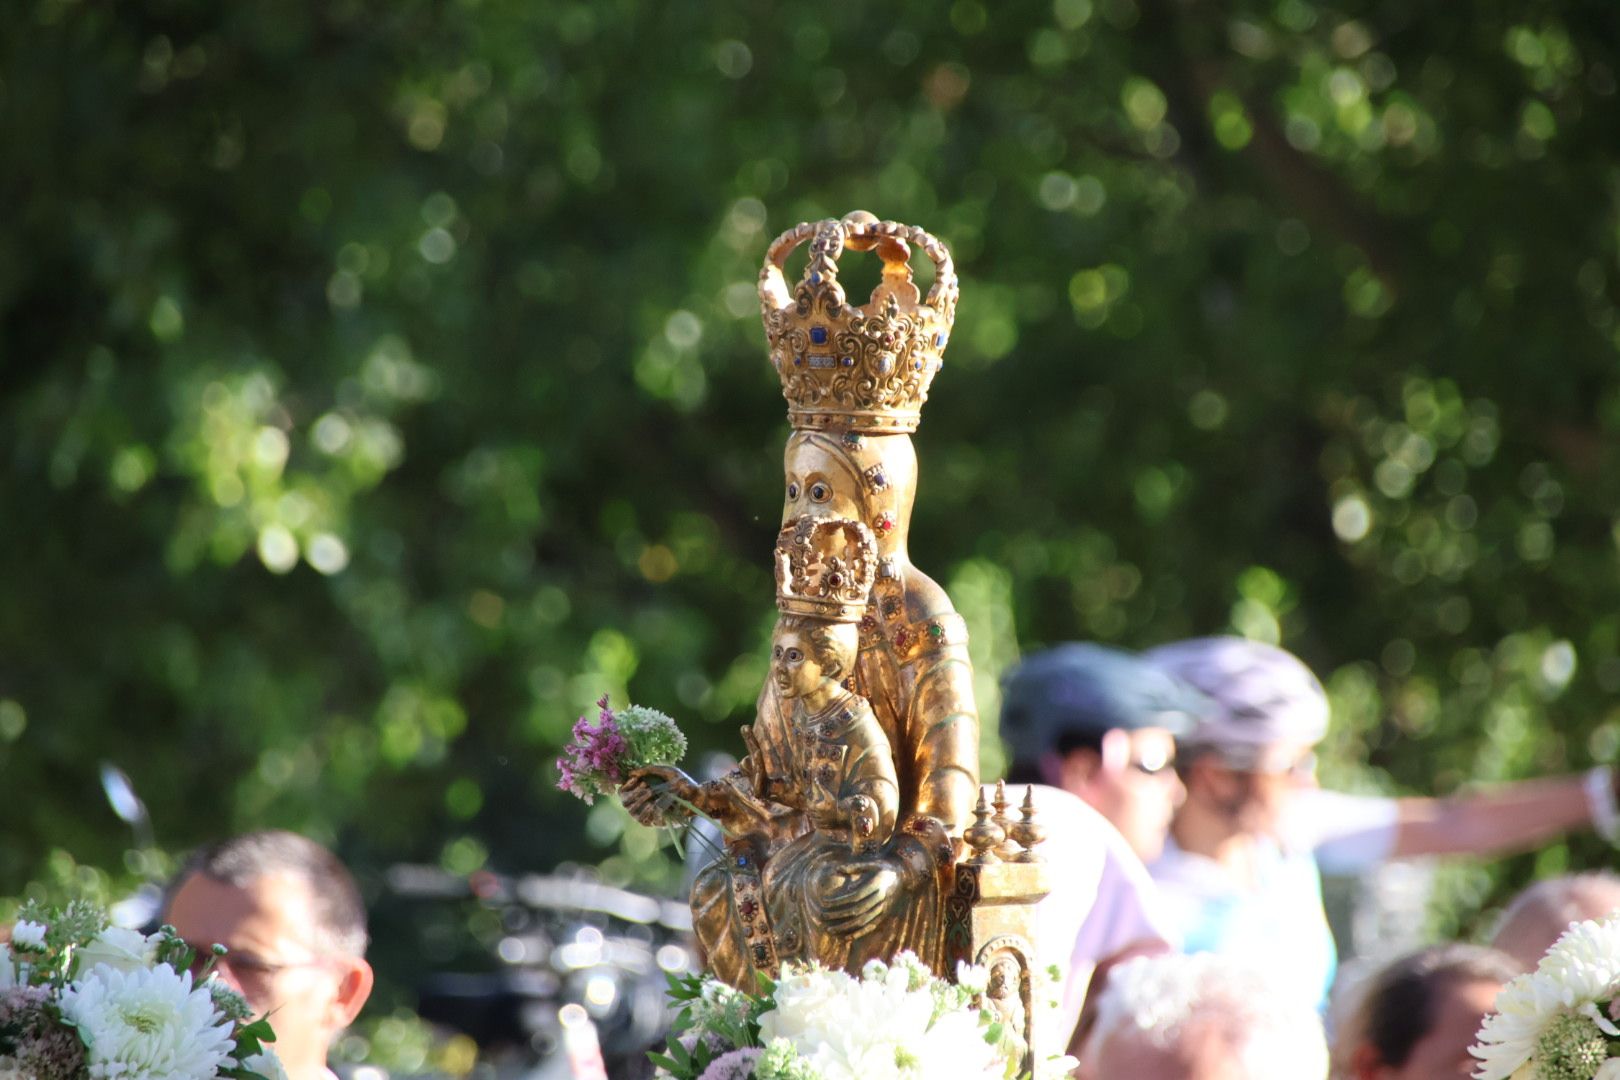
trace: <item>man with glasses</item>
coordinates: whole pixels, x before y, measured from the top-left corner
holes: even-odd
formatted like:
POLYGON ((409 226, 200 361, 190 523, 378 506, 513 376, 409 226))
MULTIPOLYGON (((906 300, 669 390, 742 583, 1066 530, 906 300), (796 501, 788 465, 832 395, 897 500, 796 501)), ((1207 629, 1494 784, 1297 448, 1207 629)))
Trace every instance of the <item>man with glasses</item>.
POLYGON ((1014 756, 1009 782, 1043 782, 1080 798, 1108 820, 1142 861, 1150 862, 1160 855, 1172 815, 1185 794, 1176 770, 1176 736, 1189 731, 1212 706, 1198 691, 1127 652, 1090 643, 1070 643, 1030 655, 1004 677, 1001 724, 1014 756))
POLYGON ((317 843, 289 832, 265 831, 243 835, 197 852, 186 864, 171 887, 163 919, 197 950, 201 967, 217 943, 228 950, 214 967, 215 975, 242 993, 257 1014, 269 1013, 277 1037, 274 1048, 291 1080, 333 1080, 325 1060, 331 1043, 355 1018, 372 990, 373 972, 364 958, 367 939, 365 910, 352 877, 335 856, 317 843))
POLYGON ((1324 1003, 1337 964, 1336 951, 1321 902, 1320 871, 1355 875, 1386 859, 1438 854, 1488 854, 1525 849, 1591 822, 1612 839, 1619 825, 1612 772, 1606 767, 1578 776, 1529 781, 1447 798, 1367 798, 1322 791, 1316 786, 1314 748, 1328 730, 1329 706, 1323 686, 1301 661, 1280 648, 1239 638, 1215 637, 1179 642, 1143 653, 1142 660, 1202 691, 1216 706, 1178 745, 1186 799, 1174 818, 1164 852, 1150 867, 1187 952, 1222 952, 1260 965, 1304 1000, 1324 1003))
POLYGON ((1175 771, 1175 734, 1189 729, 1209 706, 1198 693, 1126 652, 1088 643, 1071 643, 1030 655, 1007 673, 1003 681, 1001 728, 1014 760, 1007 777, 1012 784, 1035 784, 1036 806, 1048 836, 1041 849, 1052 871, 1053 889, 1037 908, 1036 942, 1042 964, 1056 964, 1064 973, 1062 1026, 1079 1023, 1089 990, 1124 959, 1170 950, 1175 934, 1157 906, 1156 890, 1142 862, 1158 856, 1183 789, 1175 771))

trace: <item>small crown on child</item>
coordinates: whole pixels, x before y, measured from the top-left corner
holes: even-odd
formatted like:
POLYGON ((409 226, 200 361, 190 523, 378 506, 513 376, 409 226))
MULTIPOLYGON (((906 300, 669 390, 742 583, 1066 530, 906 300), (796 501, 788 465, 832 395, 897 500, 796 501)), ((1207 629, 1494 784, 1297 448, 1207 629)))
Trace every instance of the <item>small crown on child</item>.
POLYGON ((876 540, 865 524, 849 519, 821 519, 801 517, 788 522, 780 532, 774 556, 778 609, 785 613, 806 615, 837 622, 852 623, 860 620, 875 581, 877 566, 876 540))
POLYGON ((857 211, 841 218, 801 224, 781 234, 768 250, 760 277, 759 290, 772 363, 779 374, 793 427, 802 430, 837 429, 875 434, 914 432, 930 386, 939 369, 953 323, 959 290, 952 260, 946 246, 926 231, 857 211), (845 248, 857 251, 876 250, 883 263, 882 277, 866 305, 850 305, 838 280, 838 257, 845 248), (935 264, 935 274, 925 302, 911 277, 910 245, 919 246, 935 264), (799 284, 790 293, 782 271, 788 255, 808 238, 810 257, 799 284))

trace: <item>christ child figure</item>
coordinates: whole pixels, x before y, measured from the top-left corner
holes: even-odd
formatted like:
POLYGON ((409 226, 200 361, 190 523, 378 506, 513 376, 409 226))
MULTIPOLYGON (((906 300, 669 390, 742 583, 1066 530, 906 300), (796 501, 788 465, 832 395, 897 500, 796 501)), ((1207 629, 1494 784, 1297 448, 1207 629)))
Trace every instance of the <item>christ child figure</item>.
MULTIPOLYGON (((788 714, 787 776, 767 780, 773 799, 803 810, 821 837, 845 844, 855 855, 876 851, 892 837, 899 811, 898 777, 891 744, 867 700, 846 687, 859 648, 855 624, 804 614, 784 614, 778 619, 772 641, 770 673, 788 714)), ((758 750, 750 737, 750 751, 758 750)))

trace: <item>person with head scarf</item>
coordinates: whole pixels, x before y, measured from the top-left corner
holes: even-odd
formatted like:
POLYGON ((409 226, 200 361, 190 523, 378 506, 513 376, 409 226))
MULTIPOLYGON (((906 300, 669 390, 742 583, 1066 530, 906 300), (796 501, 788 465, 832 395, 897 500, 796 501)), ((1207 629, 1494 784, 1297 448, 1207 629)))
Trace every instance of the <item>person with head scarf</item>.
POLYGON ((1052 892, 1038 905, 1036 941, 1042 966, 1055 965, 1063 972, 1061 1035, 1079 1024, 1086 999, 1112 967, 1132 957, 1170 951, 1174 937, 1157 903, 1157 892, 1142 861, 1158 856, 1182 789, 1175 772, 1176 736, 1190 729, 1209 704, 1198 692, 1123 651, 1089 643, 1070 643, 1030 655, 1003 676, 1001 726, 1013 759, 1008 782, 1033 785, 1039 820, 1048 832, 1041 848, 1052 873, 1052 892))
POLYGON ((1262 965, 1309 1000, 1324 1002, 1338 959, 1321 901, 1320 871, 1355 875, 1386 859, 1439 854, 1491 854, 1525 849, 1590 823, 1611 836, 1619 824, 1612 773, 1606 766, 1582 775, 1521 782, 1444 798, 1365 798, 1322 791, 1316 784, 1314 748, 1326 733, 1330 707, 1321 683, 1299 659, 1275 646, 1233 637, 1212 637, 1174 643, 1143 653, 1144 661, 1200 690, 1216 707, 1179 741, 1178 752, 1186 796, 1174 819, 1164 853, 1150 868, 1186 950, 1241 955, 1262 965))

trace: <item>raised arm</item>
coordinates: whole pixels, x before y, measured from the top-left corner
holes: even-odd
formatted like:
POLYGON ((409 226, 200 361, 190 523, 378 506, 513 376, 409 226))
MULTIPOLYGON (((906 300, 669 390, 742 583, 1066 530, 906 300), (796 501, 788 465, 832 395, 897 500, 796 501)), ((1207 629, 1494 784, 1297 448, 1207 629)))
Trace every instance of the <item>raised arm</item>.
POLYGON ((1606 768, 1584 774, 1518 782, 1442 798, 1399 798, 1392 857, 1450 854, 1502 854, 1528 849, 1555 837, 1594 824, 1595 811, 1606 805, 1612 814, 1615 801, 1612 775, 1606 768))

